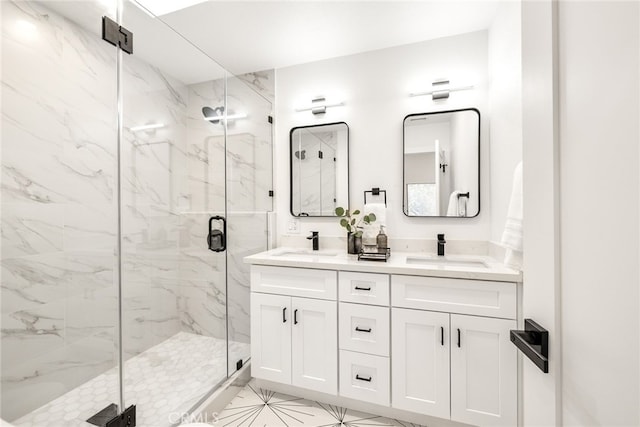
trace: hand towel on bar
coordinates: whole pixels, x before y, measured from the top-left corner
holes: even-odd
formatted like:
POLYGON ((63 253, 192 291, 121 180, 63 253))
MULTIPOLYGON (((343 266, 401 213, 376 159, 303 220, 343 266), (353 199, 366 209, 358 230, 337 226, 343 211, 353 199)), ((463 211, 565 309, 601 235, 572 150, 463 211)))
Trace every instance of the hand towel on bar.
POLYGON ((453 191, 450 196, 448 204, 447 212, 447 216, 453 216, 457 217, 460 216, 459 207, 459 194, 461 194, 461 191, 453 191))
POLYGON ((367 203, 364 207, 363 212, 365 216, 372 213, 376 216, 376 220, 369 225, 363 224, 363 232, 362 241, 363 245, 376 245, 376 238, 379 233, 381 224, 386 229, 386 205, 383 203, 367 203))
POLYGON ((505 226, 501 241, 502 245, 507 249, 504 262, 508 266, 518 269, 520 269, 522 264, 523 240, 523 181, 522 172, 523 166, 521 161, 514 169, 512 191, 505 226))

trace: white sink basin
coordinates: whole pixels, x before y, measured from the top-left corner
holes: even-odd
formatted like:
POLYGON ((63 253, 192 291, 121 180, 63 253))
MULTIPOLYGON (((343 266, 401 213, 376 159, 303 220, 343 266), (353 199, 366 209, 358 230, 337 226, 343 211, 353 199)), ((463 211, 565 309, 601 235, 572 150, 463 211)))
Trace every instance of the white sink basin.
POLYGON ((454 258, 440 257, 416 257, 410 256, 406 258, 406 264, 419 265, 424 265, 438 267, 460 267, 481 268, 485 269, 489 267, 483 261, 475 259, 454 258))
POLYGON ((338 255, 338 252, 334 251, 316 251, 304 249, 287 249, 277 253, 272 254, 272 256, 281 257, 302 257, 306 258, 321 257, 334 257, 338 255))

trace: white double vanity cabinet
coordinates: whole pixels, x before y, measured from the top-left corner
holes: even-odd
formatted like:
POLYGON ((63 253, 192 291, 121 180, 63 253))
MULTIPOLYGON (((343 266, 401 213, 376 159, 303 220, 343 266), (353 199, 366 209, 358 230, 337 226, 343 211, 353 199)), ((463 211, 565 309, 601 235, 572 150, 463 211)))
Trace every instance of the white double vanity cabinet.
POLYGON ((307 390, 375 405, 381 409, 392 408, 394 415, 404 411, 472 425, 517 426, 517 348, 510 343, 509 330, 517 328, 517 293, 520 274, 496 264, 480 263, 481 268, 472 267, 408 264, 404 255, 395 255, 386 263, 357 261, 346 256, 295 256, 295 252, 278 249, 245 258, 251 265, 251 375, 270 384, 288 385, 294 390, 307 390))

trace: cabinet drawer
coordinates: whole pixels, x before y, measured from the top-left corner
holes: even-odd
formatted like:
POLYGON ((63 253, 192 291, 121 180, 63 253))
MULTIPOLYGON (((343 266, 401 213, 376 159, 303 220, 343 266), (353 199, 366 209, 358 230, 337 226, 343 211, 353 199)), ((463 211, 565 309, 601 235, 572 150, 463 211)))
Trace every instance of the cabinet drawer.
POLYGON ((389 339, 390 333, 389 322, 389 308, 357 304, 343 303, 339 303, 339 341, 341 349, 361 352, 384 356, 389 356, 389 339))
POLYGON ((339 291, 340 301, 389 306, 389 275, 385 274, 350 272, 339 272, 339 291))
POLYGON ((515 283, 427 277, 392 275, 391 279, 392 283, 392 306, 419 309, 513 319, 516 319, 516 288, 515 283))
POLYGON ((337 300, 337 275, 336 271, 281 267, 276 267, 255 265, 251 267, 251 291, 257 292, 314 298, 318 299, 333 300, 337 300))
POLYGON ((340 395, 381 405, 388 406, 390 401, 390 375, 389 358, 364 354, 341 350, 340 353, 340 395))

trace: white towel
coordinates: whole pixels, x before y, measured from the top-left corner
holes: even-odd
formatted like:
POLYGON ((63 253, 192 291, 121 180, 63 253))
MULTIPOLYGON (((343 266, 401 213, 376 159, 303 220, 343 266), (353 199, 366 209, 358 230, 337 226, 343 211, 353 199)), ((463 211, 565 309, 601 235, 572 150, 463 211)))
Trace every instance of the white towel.
POLYGON ((453 191, 450 196, 448 204, 447 212, 447 216, 452 216, 457 217, 461 216, 459 210, 459 194, 461 194, 461 191, 453 191))
POLYGON ((518 269, 520 269, 522 264, 523 240, 523 190, 522 161, 516 167, 514 171, 511 197, 508 209, 506 221, 501 243, 507 250, 504 261, 505 265, 518 269))
POLYGON ((380 225, 384 226, 386 231, 387 226, 386 221, 386 205, 383 203, 369 203, 364 206, 363 212, 365 216, 372 213, 376 216, 376 220, 369 225, 363 224, 363 232, 362 241, 363 245, 376 245, 376 238, 380 231, 380 225))

